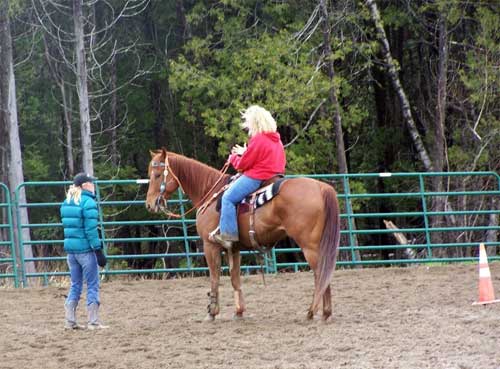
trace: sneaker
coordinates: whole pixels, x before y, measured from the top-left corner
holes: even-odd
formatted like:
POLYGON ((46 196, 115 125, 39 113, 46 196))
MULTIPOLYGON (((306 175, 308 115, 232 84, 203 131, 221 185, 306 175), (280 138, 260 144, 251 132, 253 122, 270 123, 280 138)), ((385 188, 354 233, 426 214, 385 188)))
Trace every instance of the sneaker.
POLYGON ((64 329, 69 330, 74 330, 85 329, 85 327, 80 325, 75 322, 66 322, 64 328, 64 329))
POLYGON ((95 323, 93 324, 88 324, 87 327, 88 330, 107 329, 109 328, 109 326, 101 324, 102 323, 95 323))

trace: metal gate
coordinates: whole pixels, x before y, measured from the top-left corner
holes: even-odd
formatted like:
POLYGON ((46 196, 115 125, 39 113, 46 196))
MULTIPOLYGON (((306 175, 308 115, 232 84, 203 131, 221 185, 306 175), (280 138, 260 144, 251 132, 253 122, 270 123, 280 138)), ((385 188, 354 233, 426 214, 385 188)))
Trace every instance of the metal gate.
POLYGON ((13 282, 15 287, 19 286, 16 258, 16 251, 14 239, 12 216, 12 205, 8 188, 4 183, 0 183, 0 210, 2 214, 0 218, 0 286, 4 284, 8 285, 9 280, 13 282))

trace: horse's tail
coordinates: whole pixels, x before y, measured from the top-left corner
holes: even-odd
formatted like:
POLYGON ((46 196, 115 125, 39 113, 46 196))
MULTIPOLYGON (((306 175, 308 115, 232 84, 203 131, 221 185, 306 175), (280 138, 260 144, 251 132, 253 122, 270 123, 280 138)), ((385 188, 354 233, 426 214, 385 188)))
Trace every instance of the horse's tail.
POLYGON ((320 300, 330 283, 332 274, 335 269, 337 256, 337 252, 340 240, 340 214, 338 202, 335 190, 331 186, 325 185, 321 187, 321 190, 325 208, 325 220, 324 227, 320 242, 319 254, 316 275, 316 288, 312 308, 315 312, 319 306, 320 300))

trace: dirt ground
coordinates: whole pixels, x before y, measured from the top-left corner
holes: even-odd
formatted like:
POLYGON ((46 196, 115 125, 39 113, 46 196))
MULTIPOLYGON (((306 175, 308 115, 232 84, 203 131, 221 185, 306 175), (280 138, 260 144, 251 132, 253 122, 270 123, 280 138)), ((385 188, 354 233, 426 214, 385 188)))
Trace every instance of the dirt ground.
MULTIPOLYGON (((232 289, 228 277, 222 277, 221 296, 221 314, 215 322, 205 322, 209 278, 204 277, 159 281, 114 281, 102 283, 102 318, 112 328, 99 331, 67 331, 63 329, 63 303, 67 288, 53 286, 20 290, 0 289, 0 368, 56 369, 61 368, 265 368, 384 368, 432 368, 481 369, 500 368, 500 304, 485 306, 472 306, 478 295, 478 271, 476 265, 460 265, 353 270, 336 270, 332 281, 334 316, 330 322, 305 321, 306 310, 312 299, 312 273, 282 274, 266 277, 267 286, 263 285, 261 276, 243 277, 247 309, 246 319, 239 321, 232 321, 233 307, 232 289)), ((490 264, 496 295, 500 295, 500 263, 490 264)), ((79 320, 85 322, 85 310, 79 307, 79 320)))

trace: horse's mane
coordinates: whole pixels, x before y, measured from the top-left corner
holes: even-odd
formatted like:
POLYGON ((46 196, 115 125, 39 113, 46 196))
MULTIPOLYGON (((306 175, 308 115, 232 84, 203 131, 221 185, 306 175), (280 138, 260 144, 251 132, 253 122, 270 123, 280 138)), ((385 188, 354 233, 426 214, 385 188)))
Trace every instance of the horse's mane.
MULTIPOLYGON (((220 171, 208 165, 191 158, 186 157, 180 154, 169 152, 168 153, 169 162, 178 178, 179 178, 186 193, 197 193, 202 196, 211 189, 214 184, 220 177, 220 171)), ((220 187, 225 183, 225 181, 221 181, 220 187)))

